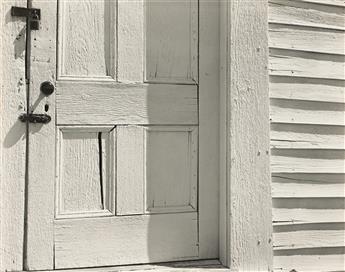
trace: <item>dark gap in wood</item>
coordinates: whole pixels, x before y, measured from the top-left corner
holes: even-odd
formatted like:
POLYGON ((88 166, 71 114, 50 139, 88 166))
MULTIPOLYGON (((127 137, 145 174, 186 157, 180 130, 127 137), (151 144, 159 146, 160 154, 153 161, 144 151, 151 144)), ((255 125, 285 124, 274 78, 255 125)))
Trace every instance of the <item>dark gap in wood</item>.
POLYGON ((103 170, 102 172, 103 167, 103 163, 102 148, 102 132, 100 132, 98 133, 98 137, 99 155, 99 165, 100 183, 100 192, 101 204, 101 208, 104 209, 104 204, 103 187, 103 170))

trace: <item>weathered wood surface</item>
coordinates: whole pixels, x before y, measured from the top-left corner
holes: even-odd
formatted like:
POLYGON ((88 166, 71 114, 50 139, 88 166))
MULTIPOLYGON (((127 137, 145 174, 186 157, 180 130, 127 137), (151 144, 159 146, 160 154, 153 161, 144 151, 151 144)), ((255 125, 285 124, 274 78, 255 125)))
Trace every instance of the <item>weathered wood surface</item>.
POLYGON ((329 6, 299 1, 287 0, 269 0, 269 21, 273 23, 314 27, 329 29, 345 30, 344 18, 345 20, 344 8, 340 7, 329 6))
MULTIPOLYGON (((199 231, 200 235, 199 240, 200 245, 199 250, 200 258, 204 259, 213 258, 218 258, 221 253, 227 254, 228 247, 220 245, 226 238, 219 233, 219 229, 224 227, 224 222, 220 222, 220 217, 225 220, 226 214, 220 215, 219 210, 219 206, 225 206, 225 202, 219 203, 219 187, 220 182, 215 186, 214 180, 219 181, 219 160, 220 155, 219 140, 219 131, 220 127, 219 116, 220 101, 219 96, 219 78, 220 74, 219 67, 219 53, 220 43, 219 36, 220 26, 219 22, 220 10, 220 1, 216 0, 211 0, 207 1, 199 1, 199 29, 200 33, 199 38, 199 73, 198 77, 199 83, 198 87, 199 103, 199 125, 198 129, 199 135, 198 139, 199 145, 198 154, 199 158, 198 163, 198 173, 199 199, 198 203, 199 219, 199 231)), ((191 0, 195 5, 197 1, 191 0)), ((195 34, 190 38, 195 38, 195 34)), ((230 222, 226 222, 227 227, 230 222)), ((229 265, 225 261, 224 265, 229 265)))
POLYGON ((345 110, 344 106, 345 98, 345 61, 344 56, 345 2, 341 0, 270 0, 269 30, 270 42, 270 70, 271 124, 271 156, 273 208, 274 240, 275 249, 274 271, 344 271, 344 261, 345 184, 345 110))
POLYGON ((344 271, 345 255, 343 254, 330 254, 328 255, 307 255, 285 256, 275 256, 274 261, 274 271, 279 272, 291 272, 291 269, 297 271, 344 271))
POLYGON ((253 271, 272 270, 271 196, 269 158, 269 107, 267 67, 268 59, 268 46, 267 35, 268 31, 267 18, 267 1, 230 1, 228 8, 228 45, 227 52, 228 67, 227 82, 228 86, 227 99, 227 136, 229 140, 227 147, 228 156, 227 162, 230 196, 228 200, 230 227, 229 231, 230 247, 229 265, 234 270, 253 271))
POLYGON ((345 80, 345 56, 333 55, 324 55, 315 53, 294 51, 288 50, 274 49, 270 49, 270 58, 269 67, 270 75, 281 76, 306 77, 311 78, 336 79, 345 80))
POLYGON ((60 220, 55 221, 55 268, 61 268, 86 267, 142 263, 149 263, 160 262, 166 260, 176 260, 196 259, 198 256, 197 213, 191 213, 167 214, 121 217, 97 218, 90 219, 60 220))
POLYGON ((269 46, 273 48, 295 50, 321 53, 336 54, 345 55, 345 48, 343 44, 345 43, 345 34, 343 31, 335 30, 327 30, 316 28, 312 28, 297 26, 274 24, 269 24, 269 46))
POLYGON ((36 113, 49 114, 53 120, 48 124, 30 124, 29 135, 29 143, 28 158, 29 162, 28 171, 28 184, 27 237, 26 252, 24 268, 33 270, 44 269, 52 269, 54 266, 53 252, 54 248, 53 219, 54 221, 55 199, 54 191, 55 183, 55 141, 56 137, 55 132, 55 93, 46 98, 41 92, 40 87, 41 83, 48 80, 55 84, 56 76, 56 62, 55 58, 56 54, 56 26, 57 0, 47 2, 38 0, 32 0, 32 6, 41 9, 42 14, 41 27, 40 31, 32 31, 31 72, 30 109, 36 113))
POLYGON ((314 79, 308 78, 284 77, 285 76, 273 77, 272 75, 270 82, 270 98, 287 99, 296 100, 313 101, 326 102, 345 103, 345 82, 337 80, 314 79))
POLYGON ((345 126, 345 117, 344 112, 345 108, 345 104, 335 103, 326 103, 297 100, 271 99, 271 122, 274 123, 304 124, 323 125, 345 126))
POLYGON ((276 198, 341 198, 345 197, 345 184, 339 183, 341 184, 331 184, 333 183, 327 184, 301 184, 290 182, 292 183, 283 183, 277 182, 277 178, 273 178, 272 191, 272 196, 276 198))
POLYGON ((288 149, 322 149, 345 150, 345 143, 344 139, 345 135, 345 128, 340 126, 331 126, 305 125, 283 124, 271 124, 271 148, 288 149))
MULTIPOLYGON (((217 260, 202 260, 198 261, 182 261, 166 263, 160 263, 148 265, 142 265, 120 266, 113 267, 95 268, 83 268, 77 271, 84 272, 117 272, 122 271, 120 272, 141 271, 159 271, 180 272, 185 271, 200 272, 205 271, 205 272, 209 271, 224 272, 230 272, 230 269, 225 267, 217 260)), ((62 272, 71 272, 76 271, 73 269, 69 269, 65 270, 59 270, 62 272)), ((52 270, 47 272, 53 272, 52 270)), ((36 271, 39 272, 44 272, 42 271, 36 271)))
POLYGON ((57 98, 57 102, 59 106, 57 110, 57 124, 84 124, 88 125, 93 124, 181 124, 198 124, 198 100, 197 87, 193 85, 142 84, 127 84, 105 83, 58 82, 57 98))
POLYGON ((345 247, 345 240, 344 223, 340 224, 334 224, 327 229, 305 229, 300 226, 296 225, 290 226, 276 226, 274 229, 273 240, 274 238, 274 250, 298 249, 330 247, 345 247), (337 226, 340 225, 340 228, 337 226))
POLYGON ((10 12, 11 6, 17 6, 26 7, 26 1, 22 0, 12 0, 8 1, 1 1, 0 6, 0 15, 2 19, 0 23, 0 74, 0 113, 0 164, 0 228, 0 270, 21 270, 23 265, 23 251, 24 205, 25 160, 26 131, 25 124, 18 121, 18 116, 26 111, 25 61, 25 20, 11 17, 10 12))
POLYGON ((273 208, 273 222, 274 226, 281 225, 289 225, 306 224, 329 223, 341 223, 344 221, 345 213, 345 209, 302 209, 295 208, 297 209, 279 208, 273 208))
POLYGON ((310 3, 314 3, 328 5, 334 6, 345 7, 345 1, 343 0, 294 0, 296 1, 310 3))

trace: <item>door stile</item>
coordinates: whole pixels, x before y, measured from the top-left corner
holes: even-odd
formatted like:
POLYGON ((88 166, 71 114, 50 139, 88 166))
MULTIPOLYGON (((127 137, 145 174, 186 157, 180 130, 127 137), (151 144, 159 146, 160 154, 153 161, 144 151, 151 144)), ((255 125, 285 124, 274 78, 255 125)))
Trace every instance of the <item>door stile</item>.
POLYGON ((218 227, 219 223, 219 113, 219 30, 219 0, 213 0, 207 1, 199 0, 199 84, 198 88, 199 106, 199 204, 199 245, 200 250, 199 259, 219 258, 219 231, 218 227))
POLYGON ((44 95, 40 90, 41 83, 45 81, 51 81, 55 86, 56 72, 56 30, 57 0, 46 1, 32 0, 31 3, 32 7, 40 9, 42 15, 40 29, 32 32, 31 47, 31 72, 30 81, 31 85, 29 107, 31 113, 47 114, 51 117, 51 121, 46 124, 38 124, 30 123, 29 126, 28 136, 30 140, 28 148, 28 160, 27 179, 28 183, 27 202, 27 212, 26 247, 24 268, 27 270, 54 269, 54 225, 53 227, 55 204, 54 198, 55 168, 55 92, 49 96, 44 95))

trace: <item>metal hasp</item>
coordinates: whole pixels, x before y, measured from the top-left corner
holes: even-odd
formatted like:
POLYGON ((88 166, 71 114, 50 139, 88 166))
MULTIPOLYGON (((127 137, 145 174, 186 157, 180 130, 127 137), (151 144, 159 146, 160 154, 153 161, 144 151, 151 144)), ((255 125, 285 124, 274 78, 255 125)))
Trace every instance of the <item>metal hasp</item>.
POLYGON ((41 13, 40 9, 31 8, 17 7, 12 7, 11 11, 11 15, 14 16, 23 17, 27 17, 30 29, 33 30, 39 30, 39 22, 41 18, 41 13))
POLYGON ((49 115, 45 114, 33 114, 35 113, 28 114, 24 113, 19 116, 19 120, 23 122, 35 123, 39 123, 46 124, 50 122, 51 121, 51 117, 49 115))

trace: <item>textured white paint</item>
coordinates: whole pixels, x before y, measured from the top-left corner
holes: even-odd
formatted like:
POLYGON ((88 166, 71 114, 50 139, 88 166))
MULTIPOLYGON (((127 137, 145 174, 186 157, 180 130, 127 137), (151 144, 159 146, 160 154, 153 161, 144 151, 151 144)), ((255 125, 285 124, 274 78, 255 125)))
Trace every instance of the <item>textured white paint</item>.
POLYGON ((150 127, 146 130, 145 137, 145 163, 146 167, 145 171, 146 191, 146 211, 152 213, 160 213, 197 210, 197 181, 198 177, 197 173, 198 167, 197 161, 198 155, 198 143, 197 141, 198 135, 196 127, 150 127))
POLYGON ((144 164, 145 160, 144 156, 145 152, 144 132, 144 127, 134 126, 117 126, 117 176, 116 180, 117 184, 116 203, 116 215, 144 214, 144 197, 145 191, 144 182, 144 176, 146 165, 144 164))
POLYGON ((272 157, 271 164, 273 175, 272 180, 274 236, 275 253, 274 264, 274 271, 344 271, 344 254, 345 190, 345 128, 345 110, 344 25, 345 12, 343 0, 270 0, 270 44, 271 50, 270 67, 271 81, 270 86, 271 106, 271 137, 272 157))
POLYGON ((72 124, 76 125, 81 124, 107 124, 111 125, 116 124, 198 124, 198 110, 197 87, 190 85, 144 84, 136 85, 129 84, 97 83, 64 82, 58 84, 57 97, 58 108, 57 109, 57 124, 72 124))
MULTIPOLYGON (((226 268, 217 260, 202 260, 198 261, 182 261, 166 263, 160 263, 145 265, 139 265, 121 266, 98 268, 87 268, 77 270, 83 272, 116 272, 145 271, 161 271, 178 272, 187 271, 200 272, 205 271, 205 272, 209 271, 224 272, 230 272, 230 269, 226 268)), ((62 272, 72 272, 76 270, 59 270, 62 272)), ((53 272, 52 270, 48 272, 53 272)))
POLYGON ((59 26, 59 76, 64 77, 115 77, 114 62, 115 44, 114 40, 115 34, 115 20, 114 16, 115 12, 114 1, 102 0, 103 1, 93 0, 82 1, 62 0, 59 6, 59 17, 60 21, 59 26))
POLYGON ((196 0, 174 0, 172 1, 147 1, 145 5, 146 11, 146 71, 146 80, 150 82, 168 82, 191 83, 197 82, 198 36, 198 6, 196 0))
POLYGON ((114 188, 114 181, 112 177, 112 165, 114 164, 112 151, 114 146, 113 135, 110 131, 112 127, 105 128, 89 127, 74 127, 67 127, 59 128, 58 147, 57 161, 58 159, 56 194, 57 208, 56 215, 58 218, 83 216, 93 216, 95 212, 99 216, 103 214, 110 215, 113 210, 113 206, 114 199, 113 194, 114 188), (102 152, 102 157, 100 160, 100 152, 102 152), (101 136, 101 144, 99 141, 101 136))
POLYGON ((45 113, 51 116, 52 119, 50 123, 45 125, 39 124, 30 124, 29 139, 28 193, 27 252, 25 269, 52 269, 54 264, 53 255, 54 245, 53 222, 54 218, 55 198, 54 192, 55 180, 55 93, 46 98, 40 91, 40 84, 48 79, 55 84, 56 74, 56 27, 57 5, 56 1, 47 1, 33 0, 31 5, 41 9, 42 14, 41 27, 39 31, 32 31, 31 74, 30 109, 36 113, 45 113), (49 107, 46 112, 45 105, 49 107))
POLYGON ((271 23, 276 23, 290 25, 294 25, 332 29, 345 30, 344 20, 345 16, 343 8, 331 6, 322 5, 318 5, 300 1, 284 0, 269 0, 269 19, 271 23))
POLYGON ((275 48, 295 50, 299 50, 303 51, 325 53, 334 54, 338 54, 345 55, 345 48, 343 45, 345 42, 345 32, 338 30, 334 30, 315 28, 311 28, 303 26, 282 25, 278 24, 270 24, 269 35, 269 45, 271 48, 275 48))
POLYGON ((310 256, 306 255, 286 256, 276 256, 274 260, 274 267, 275 271, 286 272, 291 272, 291 266, 297 271, 344 271, 345 255, 343 254, 335 254, 333 255, 314 255, 310 256))
POLYGON ((269 102, 267 65, 268 61, 268 48, 267 1, 238 1, 230 1, 228 15, 227 78, 227 150, 228 154, 227 163, 227 173, 229 196, 227 200, 230 224, 229 233, 230 252, 228 256, 228 262, 234 271, 270 271, 272 267, 272 235, 270 174, 269 163, 269 102))
POLYGON ((56 221, 55 228, 56 237, 55 248, 55 260, 56 268, 77 267, 86 267, 157 262, 168 260, 174 261, 197 258, 198 254, 198 236, 196 231, 197 225, 197 212, 191 213, 167 214, 155 215, 112 217, 108 218, 80 219, 67 221, 63 220, 56 221))
POLYGON ((22 266, 24 215, 23 211, 24 203, 25 158, 25 125, 18 120, 18 116, 26 111, 25 107, 26 96, 24 67, 25 33, 25 20, 11 17, 9 13, 12 5, 26 7, 26 0, 0 1, 0 14, 2 19, 0 23, 0 82, 0 128, 0 168, 0 259, 0 271, 11 270, 21 270, 22 266))

